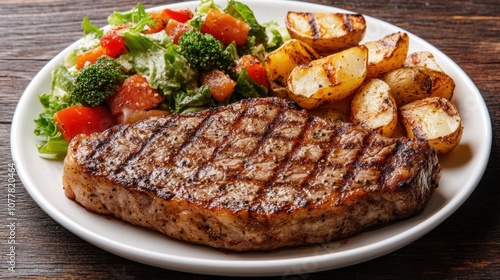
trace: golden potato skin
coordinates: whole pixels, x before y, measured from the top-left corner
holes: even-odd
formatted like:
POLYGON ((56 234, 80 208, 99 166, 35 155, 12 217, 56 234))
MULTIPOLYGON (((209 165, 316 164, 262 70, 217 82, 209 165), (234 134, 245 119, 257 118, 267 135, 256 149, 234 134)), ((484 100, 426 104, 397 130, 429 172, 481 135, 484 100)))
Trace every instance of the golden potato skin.
POLYGON ((398 32, 396 33, 390 34, 378 40, 367 42, 364 45, 368 48, 369 52, 368 61, 367 78, 374 78, 379 77, 383 74, 395 69, 402 67, 408 54, 409 46, 409 37, 407 33, 403 32, 398 32))
POLYGON ((288 78, 291 72, 296 66, 310 63, 312 61, 320 57, 318 53, 309 45, 299 40, 291 39, 283 44, 281 47, 266 55, 264 60, 264 64, 266 71, 266 76, 269 83, 269 89, 270 95, 283 98, 287 98, 287 91, 286 87, 288 78))
POLYGON ((319 117, 323 119, 329 123, 335 125, 344 122, 349 122, 349 117, 344 113, 338 110, 331 108, 317 108, 319 109, 314 109, 308 111, 310 115, 319 117))
POLYGON ((383 75, 382 78, 390 87, 397 104, 399 107, 414 101, 429 97, 442 97, 451 100, 455 88, 455 84, 452 78, 445 73, 433 70, 423 67, 403 67, 391 71, 383 75))
POLYGON ((459 143, 461 139, 463 131, 462 120, 456 107, 447 99, 440 97, 429 97, 416 101, 412 102, 400 108, 400 116, 401 122, 406 129, 408 137, 415 137, 427 139, 430 146, 434 148, 438 154, 445 154, 451 152, 459 143))
POLYGON ((390 91, 389 85, 383 81, 375 78, 376 79, 371 79, 362 84, 354 94, 350 106, 350 119, 354 124, 359 124, 365 129, 369 131, 374 131, 384 136, 388 137, 392 136, 396 128, 398 121, 398 110, 394 99, 390 91))
POLYGON ((291 11, 287 13, 285 24, 291 38, 300 40, 310 45, 319 53, 323 55, 327 55, 336 52, 358 45, 365 35, 366 29, 366 19, 360 14, 332 13, 320 13, 298 12, 291 11))
POLYGON ((435 71, 441 72, 445 73, 444 72, 435 59, 433 54, 431 52, 425 51, 419 51, 421 52, 416 52, 409 54, 405 60, 403 67, 425 67, 435 71))
POLYGON ((305 109, 315 109, 325 104, 338 102, 352 94, 356 88, 360 86, 366 77, 366 70, 368 54, 367 48, 363 46, 357 46, 313 61, 306 65, 299 65, 292 70, 287 82, 288 95, 290 99, 298 103, 298 105, 305 109))

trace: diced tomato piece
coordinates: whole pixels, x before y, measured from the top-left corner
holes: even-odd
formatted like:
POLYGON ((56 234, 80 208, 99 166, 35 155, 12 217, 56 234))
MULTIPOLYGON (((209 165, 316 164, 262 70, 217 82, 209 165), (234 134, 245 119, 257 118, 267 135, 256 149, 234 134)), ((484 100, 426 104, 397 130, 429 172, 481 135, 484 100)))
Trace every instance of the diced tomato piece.
POLYGON ((191 19, 194 15, 192 11, 188 9, 164 9, 163 12, 169 19, 173 19, 179 22, 184 23, 191 19))
POLYGON ((165 27, 166 23, 163 19, 159 18, 153 18, 153 21, 156 23, 153 25, 148 25, 149 28, 143 31, 141 31, 145 34, 151 34, 156 33, 162 31, 165 27))
POLYGON ((100 46, 83 53, 76 56, 76 67, 78 70, 83 68, 87 63, 92 64, 96 62, 98 58, 99 58, 105 55, 105 53, 104 49, 100 46))
POLYGON ((151 17, 152 17, 155 24, 154 26, 150 25, 149 24, 149 29, 148 29, 142 32, 147 34, 156 33, 164 29, 169 19, 166 14, 162 11, 161 10, 159 11, 154 11, 150 12, 151 17))
POLYGON ((178 44, 178 40, 179 38, 184 32, 193 28, 185 24, 173 19, 172 19, 170 20, 169 20, 165 28, 165 31, 167 35, 171 38, 172 38, 174 44, 178 44))
POLYGON ((155 33, 160 31, 164 29, 171 20, 174 20, 181 23, 185 23, 186 22, 193 17, 194 14, 188 9, 166 9, 162 10, 149 12, 155 23, 154 27, 150 25, 148 30, 144 31, 144 33, 155 33))
POLYGON ((54 114, 54 121, 63 138, 69 142, 77 135, 82 134, 88 135, 95 132, 101 132, 115 125, 116 121, 107 107, 103 106, 90 107, 80 106, 73 107, 70 107, 59 111, 54 114))
POLYGON ((200 80, 201 84, 209 86, 211 95, 215 98, 214 99, 220 102, 228 98, 236 86, 236 82, 234 81, 227 75, 223 71, 216 69, 214 69, 208 72, 204 72, 200 74, 200 80))
POLYGON ((269 86, 268 85, 265 68, 255 56, 251 55, 243 55, 245 56, 241 57, 237 64, 236 69, 237 70, 242 69, 240 68, 245 68, 250 78, 256 82, 257 83, 265 87, 269 86))
POLYGON ((201 29, 201 33, 208 33, 212 35, 223 43, 223 44, 228 45, 234 41, 238 46, 244 45, 246 41, 250 28, 248 24, 226 13, 214 9, 210 9, 207 14, 204 22, 201 29))
POLYGON ((138 110, 126 108, 118 115, 117 120, 118 124, 129 124, 134 123, 141 120, 146 119, 150 117, 157 116, 165 116, 169 115, 169 112, 163 110, 159 110, 155 109, 146 111, 142 110, 138 110))
POLYGON ((136 74, 124 80, 114 95, 110 97, 107 101, 113 115, 122 114, 125 108, 137 110, 147 110, 157 107, 163 100, 163 98, 159 92, 151 87, 148 82, 143 76, 136 74))
POLYGON ((263 65, 259 63, 255 63, 257 64, 252 64, 245 67, 248 73, 249 77, 257 83, 265 87, 268 87, 268 84, 266 75, 266 71, 263 65))
POLYGON ((126 52, 127 52, 127 47, 126 49, 125 43, 122 37, 118 34, 118 30, 114 29, 105 33, 101 38, 100 43, 103 49, 105 54, 113 58, 115 58, 120 55, 126 52))

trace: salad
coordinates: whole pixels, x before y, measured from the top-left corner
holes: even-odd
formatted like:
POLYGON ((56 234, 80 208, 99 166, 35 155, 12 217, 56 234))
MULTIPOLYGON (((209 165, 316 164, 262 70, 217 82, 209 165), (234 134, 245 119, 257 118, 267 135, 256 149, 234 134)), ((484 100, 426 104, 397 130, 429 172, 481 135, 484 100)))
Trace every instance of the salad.
POLYGON ((187 9, 169 9, 146 11, 141 4, 126 12, 115 12, 108 17, 108 28, 100 28, 92 24, 86 16, 82 21, 83 37, 78 47, 65 57, 64 63, 53 68, 51 90, 38 96, 44 109, 36 120, 34 134, 42 139, 37 146, 40 156, 49 159, 64 159, 69 142, 76 135, 103 131, 117 124, 131 123, 153 116, 194 112, 211 107, 225 105, 242 99, 268 96, 267 82, 265 69, 262 62, 267 53, 276 49, 290 38, 286 30, 273 21, 260 24, 248 6, 235 0, 228 0, 226 8, 222 8, 211 0, 200 0, 195 11, 187 9))

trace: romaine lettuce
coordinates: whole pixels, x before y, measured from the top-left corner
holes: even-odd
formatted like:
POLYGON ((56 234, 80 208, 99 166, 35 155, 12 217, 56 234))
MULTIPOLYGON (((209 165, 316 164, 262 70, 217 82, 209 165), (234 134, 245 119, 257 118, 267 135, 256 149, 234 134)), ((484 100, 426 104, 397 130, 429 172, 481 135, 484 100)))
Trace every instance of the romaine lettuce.
POLYGON ((66 154, 67 148, 69 143, 63 139, 54 122, 54 114, 60 110, 72 106, 70 99, 68 94, 62 95, 57 95, 46 93, 37 96, 44 109, 37 119, 35 121, 35 127, 34 134, 43 138, 37 146, 38 151, 41 157, 49 159, 56 159, 54 160, 62 159, 66 154))
POLYGON ((233 0, 229 0, 227 6, 224 11, 229 14, 236 18, 245 22, 250 26, 249 34, 247 35, 254 37, 256 43, 267 43, 267 36, 264 26, 260 25, 254 15, 253 11, 246 5, 240 2, 233 0))
POLYGON ((230 98, 230 102, 234 102, 242 99, 251 98, 266 97, 268 93, 267 88, 255 82, 248 74, 247 70, 244 68, 242 68, 236 81, 236 86, 234 91, 230 98))
POLYGON ((198 110, 192 108, 197 108, 204 109, 204 108, 216 106, 215 101, 212 97, 208 86, 202 86, 194 90, 182 91, 176 92, 174 96, 176 107, 173 113, 180 113, 193 112, 198 110))
POLYGON ((108 23, 112 26, 118 26, 131 23, 135 24, 134 29, 138 31, 142 31, 145 26, 149 24, 155 24, 153 19, 151 15, 145 10, 142 4, 138 3, 136 7, 126 12, 118 12, 116 11, 108 17, 108 23))
MULTIPOLYGON (((121 34, 129 51, 128 56, 136 72, 140 74, 146 78, 152 88, 161 90, 167 103, 175 102, 174 93, 180 91, 184 91, 196 88, 197 77, 198 73, 189 66, 185 58, 179 54, 177 45, 173 44, 170 38, 166 35, 164 31, 150 35, 145 34, 132 30, 126 30, 121 34)), ((169 104, 176 109, 176 104, 169 104)))

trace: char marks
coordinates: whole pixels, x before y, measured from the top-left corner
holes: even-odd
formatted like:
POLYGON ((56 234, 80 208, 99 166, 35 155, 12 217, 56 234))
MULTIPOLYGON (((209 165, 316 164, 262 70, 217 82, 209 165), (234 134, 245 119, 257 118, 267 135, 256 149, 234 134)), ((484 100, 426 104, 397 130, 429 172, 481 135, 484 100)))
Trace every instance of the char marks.
POLYGON ((308 22, 311 30, 311 34, 313 39, 317 39, 321 38, 322 35, 320 27, 316 19, 316 17, 314 13, 306 13, 306 14, 308 17, 308 22))
POLYGON ((331 125, 319 118, 309 116, 305 110, 299 110, 294 103, 278 98, 258 98, 244 100, 230 105, 190 114, 147 119, 131 125, 116 126, 102 133, 75 137, 71 144, 64 164, 63 181, 66 195, 93 212, 109 214, 136 225, 156 230, 176 239, 237 251, 270 250, 282 247, 324 243, 349 236, 374 226, 405 218, 422 211, 439 182, 440 170, 436 153, 423 140, 393 139, 366 132, 360 127, 349 124, 331 125))
POLYGON ((316 207, 325 201, 341 197, 341 193, 361 188, 372 189, 387 185, 395 168, 405 164, 399 154, 408 152, 397 147, 395 139, 383 138, 352 125, 329 126, 323 119, 309 117, 306 111, 295 109, 295 104, 279 99, 267 99, 265 103, 258 98, 193 114, 171 116, 147 120, 131 126, 118 126, 104 133, 95 141, 90 138, 83 140, 81 151, 95 151, 91 153, 79 152, 79 163, 86 167, 87 172, 99 176, 105 176, 113 182, 131 189, 136 188, 148 190, 165 199, 179 198, 211 208, 228 208, 234 211, 247 210, 263 213, 285 212, 304 207, 316 207))

